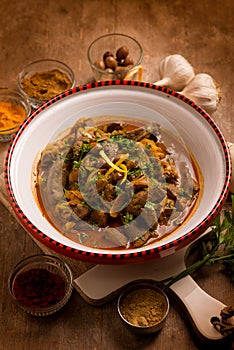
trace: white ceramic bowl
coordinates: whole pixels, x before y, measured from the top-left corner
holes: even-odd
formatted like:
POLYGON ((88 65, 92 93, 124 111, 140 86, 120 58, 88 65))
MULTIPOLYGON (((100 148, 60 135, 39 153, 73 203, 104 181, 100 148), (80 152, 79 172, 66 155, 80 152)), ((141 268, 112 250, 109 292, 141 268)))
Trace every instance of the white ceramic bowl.
POLYGON ((150 84, 130 81, 104 81, 77 87, 62 94, 55 99, 50 100, 31 114, 21 126, 11 143, 6 160, 5 175, 7 188, 11 203, 21 223, 28 232, 42 243, 60 253, 76 259, 98 263, 117 264, 143 261, 162 257, 172 253, 188 244, 204 232, 219 212, 227 196, 231 177, 231 165, 230 156, 227 144, 219 128, 208 114, 185 97, 171 90, 150 84), (174 233, 167 236, 162 240, 150 245, 132 249, 109 250, 86 247, 73 241, 62 235, 42 216, 34 197, 32 187, 32 167, 36 159, 45 146, 62 131, 68 127, 73 126, 77 119, 83 117, 92 117, 102 115, 134 117, 142 121, 147 119, 174 126, 196 159, 199 165, 204 178, 204 190, 198 208, 188 221, 174 233))

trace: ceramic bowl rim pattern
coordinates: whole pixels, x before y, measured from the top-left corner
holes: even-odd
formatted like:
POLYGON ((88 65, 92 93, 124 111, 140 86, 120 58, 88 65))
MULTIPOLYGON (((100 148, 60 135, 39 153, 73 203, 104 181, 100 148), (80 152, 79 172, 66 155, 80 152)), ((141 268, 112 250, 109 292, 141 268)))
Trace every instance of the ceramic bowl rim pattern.
POLYGON ((6 157, 4 174, 7 191, 11 205, 18 219, 27 232, 39 241, 51 249, 63 255, 83 261, 105 264, 120 264, 140 262, 159 258, 172 253, 186 246, 203 233, 220 211, 228 194, 231 178, 231 160, 228 145, 219 128, 211 117, 202 109, 193 102, 181 94, 165 87, 160 87, 150 83, 135 81, 129 81, 112 80, 90 83, 73 88, 54 97, 39 107, 22 123, 10 144, 6 157), (11 180, 11 163, 15 148, 21 136, 27 129, 27 127, 34 119, 39 117, 42 111, 59 101, 71 95, 79 94, 79 92, 89 93, 89 91, 102 89, 102 87, 106 88, 113 87, 120 89, 126 88, 130 89, 139 87, 145 91, 152 90, 163 95, 165 94, 164 98, 172 97, 195 110, 206 124, 207 122, 217 138, 222 151, 222 157, 224 164, 224 178, 221 191, 218 194, 219 197, 215 203, 212 203, 212 208, 202 221, 197 223, 193 228, 177 238, 173 239, 166 243, 162 240, 159 246, 146 246, 140 251, 136 248, 132 253, 127 250, 119 252, 109 250, 105 252, 85 249, 88 247, 75 248, 58 241, 36 227, 27 217, 16 200, 11 180))

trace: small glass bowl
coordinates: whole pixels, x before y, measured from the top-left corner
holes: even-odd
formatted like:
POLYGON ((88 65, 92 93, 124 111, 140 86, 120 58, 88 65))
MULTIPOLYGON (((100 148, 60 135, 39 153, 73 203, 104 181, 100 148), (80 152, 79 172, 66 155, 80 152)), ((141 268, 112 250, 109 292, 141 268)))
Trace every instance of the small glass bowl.
POLYGON ((33 62, 24 67, 23 70, 19 73, 18 80, 18 85, 20 92, 24 94, 27 98, 33 108, 36 109, 44 103, 56 95, 62 92, 74 87, 76 83, 74 73, 70 67, 64 63, 57 60, 51 59, 42 59, 33 62), (54 77, 55 71, 60 73, 57 73, 54 77))
POLYGON ((68 301, 72 293, 73 287, 73 280, 72 273, 69 267, 65 262, 58 258, 50 255, 40 254, 28 257, 20 261, 13 269, 10 275, 8 283, 10 293, 17 304, 26 312, 34 316, 47 316, 56 312, 64 306, 68 301))
MULTIPOLYGON (((12 113, 12 119, 14 122, 13 126, 9 128, 2 122, 2 118, 5 119, 1 115, 0 122, 0 142, 6 142, 11 140, 14 134, 17 130, 19 126, 23 121, 31 112, 31 108, 25 96, 15 89, 5 88, 0 88, 0 105, 3 103, 4 105, 4 109, 7 107, 8 113, 12 113), (25 112, 21 115, 21 112, 25 112)), ((2 111, 0 107, 0 116, 2 111)))
POLYGON ((155 333, 162 329, 163 325, 164 325, 169 312, 169 301, 166 295, 163 290, 155 285, 155 282, 137 282, 125 289, 121 294, 118 300, 117 309, 118 307, 118 313, 124 325, 130 330, 134 333, 139 334, 148 334, 155 333))
POLYGON ((141 64, 143 56, 143 50, 140 44, 137 40, 132 37, 128 35, 116 33, 108 34, 99 37, 92 42, 88 48, 88 52, 87 52, 89 64, 90 64, 94 77, 95 81, 108 80, 118 80, 116 79, 124 80, 122 79, 131 80, 142 80, 142 68, 141 64), (103 57, 106 52, 112 53, 115 59, 117 50, 123 46, 125 46, 129 49, 129 53, 127 57, 131 58, 134 63, 127 66, 125 66, 120 61, 115 71, 111 71, 103 67, 97 66, 97 61, 100 63, 101 60, 103 66, 103 57))

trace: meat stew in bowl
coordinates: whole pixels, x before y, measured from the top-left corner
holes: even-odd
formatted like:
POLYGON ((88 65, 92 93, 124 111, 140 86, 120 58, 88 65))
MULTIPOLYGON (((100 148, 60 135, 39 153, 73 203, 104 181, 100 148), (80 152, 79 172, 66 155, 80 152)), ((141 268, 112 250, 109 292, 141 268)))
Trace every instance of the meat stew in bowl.
POLYGON ((166 130, 156 123, 145 123, 129 118, 120 118, 105 116, 101 117, 79 119, 64 135, 49 143, 41 153, 40 158, 36 166, 35 193, 40 210, 50 223, 62 234, 79 243, 93 248, 112 249, 126 248, 130 249, 150 244, 165 237, 173 232, 184 223, 196 208, 198 202, 202 192, 202 175, 196 161, 179 137, 166 130))

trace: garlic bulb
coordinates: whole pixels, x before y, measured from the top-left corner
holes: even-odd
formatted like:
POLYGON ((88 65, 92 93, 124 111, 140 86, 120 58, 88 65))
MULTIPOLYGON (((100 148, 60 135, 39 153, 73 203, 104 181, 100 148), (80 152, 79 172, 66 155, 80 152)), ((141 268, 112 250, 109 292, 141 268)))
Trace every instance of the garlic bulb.
POLYGON ((160 75, 161 80, 154 83, 156 85, 165 86, 178 91, 184 88, 193 78, 195 74, 193 68, 189 62, 185 58, 179 54, 174 54, 169 56, 168 56, 161 61, 159 69, 160 75))
POLYGON ((193 79, 182 91, 181 93, 193 101, 202 108, 208 113, 211 114, 216 111, 219 102, 221 98, 220 89, 218 85, 210 75, 205 73, 198 73, 193 79))

